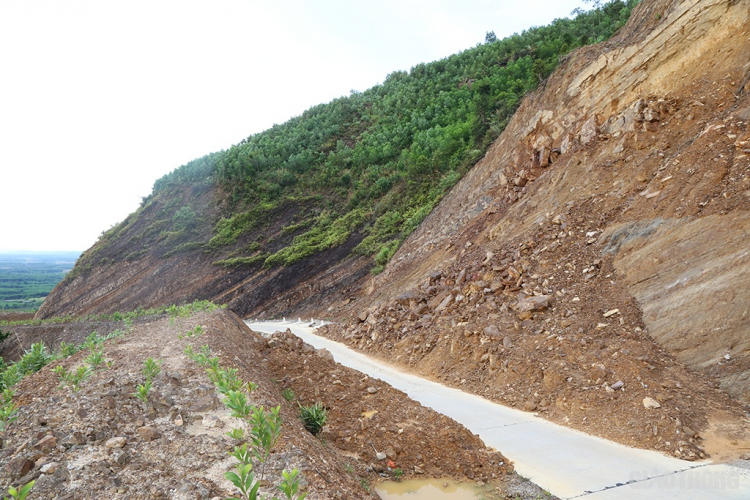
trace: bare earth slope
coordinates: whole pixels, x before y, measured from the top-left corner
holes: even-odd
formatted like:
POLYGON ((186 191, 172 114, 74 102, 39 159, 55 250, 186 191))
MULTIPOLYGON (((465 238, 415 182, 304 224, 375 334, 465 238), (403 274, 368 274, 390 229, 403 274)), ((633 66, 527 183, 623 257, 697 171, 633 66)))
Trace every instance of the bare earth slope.
POLYGON ((288 267, 262 268, 261 264, 227 268, 214 263, 232 256, 259 238, 267 238, 280 248, 289 243, 296 234, 283 231, 305 207, 292 205, 266 216, 266 223, 259 223, 256 229, 240 236, 234 245, 211 250, 200 244, 193 246, 191 242, 206 242, 213 236, 213 222, 227 213, 226 194, 214 186, 197 186, 158 194, 119 225, 106 232, 95 245, 84 253, 69 276, 51 292, 35 316, 42 319, 69 314, 82 315, 107 313, 132 310, 140 306, 150 307, 202 300, 228 305, 240 315, 283 314, 308 309, 314 310, 331 296, 334 300, 357 287, 372 266, 371 258, 348 255, 361 240, 362 235, 354 234, 341 245, 314 255, 288 267), (200 216, 191 231, 176 242, 170 242, 172 215, 176 206, 191 205, 200 216))
POLYGON ((747 2, 712 0, 658 1, 642 2, 623 31, 604 45, 579 50, 549 79, 543 89, 528 97, 486 157, 459 183, 397 253, 385 272, 371 281, 368 297, 347 305, 339 304, 338 314, 352 314, 350 326, 329 333, 367 350, 377 351, 463 387, 627 443, 653 447, 687 458, 703 456, 706 451, 694 433, 707 427, 709 420, 741 422, 750 397, 750 261, 747 250, 750 215, 750 12, 747 2), (645 396, 660 401, 661 409, 649 410, 642 405, 645 396), (711 387, 712 381, 735 398, 736 404, 711 387))
MULTIPOLYGON (((220 396, 202 368, 182 353, 189 343, 196 348, 207 345, 223 367, 237 368, 241 379, 259 384, 249 399, 253 405, 281 406, 282 436, 266 467, 265 479, 277 485, 282 469, 299 468, 310 499, 374 498, 364 487, 400 468, 407 477, 419 472, 438 477, 472 478, 492 482, 502 492, 517 479, 512 474, 512 466, 499 452, 486 449, 481 440, 454 421, 416 403, 401 392, 332 361, 324 351, 318 351, 290 334, 279 334, 268 340, 252 332, 231 312, 217 311, 184 318, 155 318, 139 322, 125 335, 103 345, 105 357, 113 363, 109 369, 101 368, 75 392, 62 388, 50 365, 18 383, 14 401, 20 405, 18 421, 11 423, 0 448, 0 494, 8 485, 23 485, 35 479, 32 498, 185 499, 225 498, 237 493, 223 475, 237 462, 227 454, 238 443, 225 434, 232 428, 242 425, 220 401, 220 396), (306 404, 322 400, 331 413, 328 424, 318 439, 307 432, 298 417, 297 401, 306 404), (150 356, 164 363, 145 404, 134 397, 137 384, 143 383, 142 364, 150 356), (284 388, 294 389, 296 400, 287 402, 281 395, 284 388), (184 337, 199 324, 204 329, 202 335, 184 337), (388 457, 379 460, 374 449, 383 450, 388 457)), ((73 370, 89 352, 83 352, 57 363, 73 370)), ((271 485, 262 489, 263 493, 273 493, 271 485)))

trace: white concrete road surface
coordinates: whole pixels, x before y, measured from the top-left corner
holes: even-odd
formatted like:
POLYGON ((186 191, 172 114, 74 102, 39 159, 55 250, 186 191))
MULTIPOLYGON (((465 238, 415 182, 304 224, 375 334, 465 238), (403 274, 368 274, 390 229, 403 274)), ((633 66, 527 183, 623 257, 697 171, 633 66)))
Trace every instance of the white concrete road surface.
POLYGON ((330 351, 337 362, 382 380, 403 391, 416 401, 454 419, 482 438, 485 444, 498 450, 513 461, 517 472, 562 499, 609 500, 661 499, 698 500, 711 499, 750 500, 750 470, 733 465, 683 461, 651 451, 631 448, 551 423, 530 413, 503 406, 474 395, 427 380, 350 349, 344 345, 313 334, 314 329, 309 322, 246 322, 253 331, 268 334, 288 328, 307 343, 330 351))

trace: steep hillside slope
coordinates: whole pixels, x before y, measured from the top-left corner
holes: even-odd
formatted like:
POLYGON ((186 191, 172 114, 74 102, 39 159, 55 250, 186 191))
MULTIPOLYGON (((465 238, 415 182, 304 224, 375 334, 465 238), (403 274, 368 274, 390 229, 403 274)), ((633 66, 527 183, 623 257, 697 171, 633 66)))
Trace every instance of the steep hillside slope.
POLYGON ((81 258, 64 283, 55 290, 38 313, 40 319, 63 314, 102 313, 206 298, 227 304, 240 315, 279 314, 319 310, 325 303, 355 293, 368 271, 380 272, 406 236, 414 230, 448 190, 476 163, 507 123, 524 94, 537 87, 568 52, 583 45, 609 38, 628 18, 636 0, 615 0, 589 12, 500 40, 492 40, 442 60, 389 74, 381 85, 312 108, 285 123, 249 137, 225 150, 194 160, 156 181, 152 192, 137 211, 107 232, 81 258))
POLYGON ((639 442, 683 456, 703 453, 680 435, 682 426, 705 428, 713 410, 724 409, 741 423, 743 410, 682 368, 683 364, 707 376, 744 405, 750 404, 750 262, 747 251, 750 216, 750 13, 748 3, 728 0, 658 0, 639 4, 627 26, 610 42, 577 51, 538 91, 525 100, 498 141, 397 252, 385 272, 371 281, 367 298, 339 308, 356 314, 349 327, 329 333, 367 350, 378 351, 470 389, 587 429, 593 419, 596 432, 627 442, 639 442), (643 397, 659 399, 661 411, 643 410, 643 397))

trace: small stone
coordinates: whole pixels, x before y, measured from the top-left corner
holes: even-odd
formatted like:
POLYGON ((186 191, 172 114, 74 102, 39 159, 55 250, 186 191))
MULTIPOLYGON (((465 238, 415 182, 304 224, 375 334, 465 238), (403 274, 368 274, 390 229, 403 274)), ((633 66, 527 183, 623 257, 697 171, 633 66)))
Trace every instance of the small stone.
POLYGON ((524 410, 529 412, 534 411, 537 409, 537 406, 535 402, 531 400, 529 400, 525 403, 524 408, 524 410))
POLYGON ((386 453, 382 452, 378 452, 376 455, 376 456, 378 460, 382 460, 386 459, 387 456, 386 453))
POLYGON ((485 327, 483 330, 484 334, 490 337, 492 337, 499 338, 501 334, 500 331, 496 325, 492 325, 485 327))
POLYGON ((324 348, 316 350, 316 355, 324 359, 328 359, 332 361, 334 361, 334 357, 332 353, 328 350, 324 348))
POLYGON ((619 309, 613 309, 604 313, 602 317, 607 318, 615 314, 617 314, 620 312, 619 309))
POLYGON ((623 387, 624 387, 624 383, 622 380, 618 380, 618 381, 613 384, 612 384, 611 388, 615 390, 620 389, 623 387))
POLYGON ((105 444, 106 448, 120 448, 124 446, 126 444, 127 440, 125 437, 119 436, 118 437, 114 437, 107 440, 105 444))
POLYGON ((151 441, 160 438, 161 436, 160 432, 155 428, 151 426, 146 426, 136 429, 141 438, 147 441, 151 441))
POLYGON ((55 448, 57 444, 57 439, 51 435, 47 435, 35 444, 34 448, 41 451, 49 451, 55 448))
POLYGON ((13 478, 17 478, 25 476, 28 472, 32 470, 35 464, 32 460, 23 457, 19 457, 19 458, 12 460, 7 464, 5 468, 8 474, 13 478))
POLYGON ((661 404, 656 400, 650 397, 645 397, 643 400, 643 406, 648 409, 656 409, 661 408, 661 404))
POLYGON ((540 311, 545 309, 549 307, 552 297, 547 295, 541 295, 535 296, 527 297, 523 299, 519 300, 515 307, 518 312, 525 312, 540 311))
POLYGON ((371 386, 366 389, 366 391, 370 394, 374 394, 378 392, 378 389, 374 387, 371 386))
POLYGON ((177 427, 181 427, 184 425, 184 421, 181 415, 177 415, 177 416, 174 420, 174 425, 177 427))
POLYGON ((414 473, 417 474, 424 474, 424 470, 417 466, 414 466, 414 473))
POLYGON ((218 400, 214 394, 210 394, 201 398, 188 409, 192 412, 204 412, 209 411, 215 409, 218 405, 218 400))
POLYGON ((203 426, 207 428, 219 428, 223 427, 223 423, 217 416, 213 415, 205 415, 202 420, 203 426))
POLYGON ((55 462, 51 462, 46 464, 41 467, 40 471, 45 474, 54 474, 59 466, 59 463, 55 462))
POLYGON ((513 342, 511 338, 507 336, 506 335, 503 339, 503 347, 507 349, 509 349, 513 347, 513 342))

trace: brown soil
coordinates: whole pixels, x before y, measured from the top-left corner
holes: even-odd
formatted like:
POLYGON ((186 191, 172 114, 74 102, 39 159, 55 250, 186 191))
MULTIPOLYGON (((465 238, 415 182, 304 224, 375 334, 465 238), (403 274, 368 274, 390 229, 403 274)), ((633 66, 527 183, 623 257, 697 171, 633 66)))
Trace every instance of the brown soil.
POLYGON ((596 229, 598 220, 590 220, 590 207, 584 206, 569 210, 563 219, 545 221, 533 236, 475 252, 465 249, 453 264, 425 279, 419 287, 388 304, 367 309, 344 325, 329 325, 318 330, 321 334, 462 389, 508 405, 535 412, 548 419, 629 445, 659 450, 688 460, 707 457, 701 435, 713 412, 721 411, 735 421, 745 434, 748 428, 743 408, 715 386, 679 362, 650 338, 642 321, 639 307, 620 285, 610 257, 601 255, 599 246, 588 243, 585 233, 596 229), (549 298, 549 305, 534 311, 524 311, 518 300, 535 295, 549 298), (646 409, 642 403, 647 396, 660 402, 661 409, 646 409), (568 231, 579 236, 567 237, 568 231))
MULTIPOLYGON (((457 423, 418 404, 401 392, 338 364, 290 334, 278 334, 268 340, 253 333, 231 312, 217 311, 180 319, 158 318, 138 322, 129 333, 103 345, 112 368, 99 370, 75 393, 61 387, 50 365, 15 386, 20 418, 11 424, 0 453, 0 488, 36 480, 33 498, 190 499, 224 498, 234 492, 223 475, 234 463, 228 453, 235 443, 225 432, 240 424, 218 400, 217 394, 202 368, 182 354, 186 344, 208 345, 224 367, 237 367, 240 377, 259 384, 250 401, 268 407, 280 405, 283 419, 282 436, 267 467, 266 478, 272 485, 278 481, 282 469, 300 468, 308 499, 372 498, 363 488, 400 468, 409 476, 422 473, 429 476, 492 481, 502 491, 516 480, 511 465, 499 452, 487 450, 479 439, 457 423), (329 409, 329 424, 318 438, 307 433, 298 418, 297 402, 322 401, 329 409), (142 363, 149 356, 164 362, 146 406, 132 395, 138 384, 143 382, 142 363), (290 386, 299 399, 290 403, 281 397, 281 390, 290 386), (179 339, 197 325, 203 325, 203 335, 179 339), (388 459, 378 461, 373 448, 388 453, 388 459), (193 406, 206 398, 211 404, 201 410, 193 406), (120 445, 112 446, 114 437, 124 437, 120 445), (377 410, 369 419, 362 412, 377 410)), ((87 353, 83 352, 57 363, 71 369, 80 364, 87 353)))

